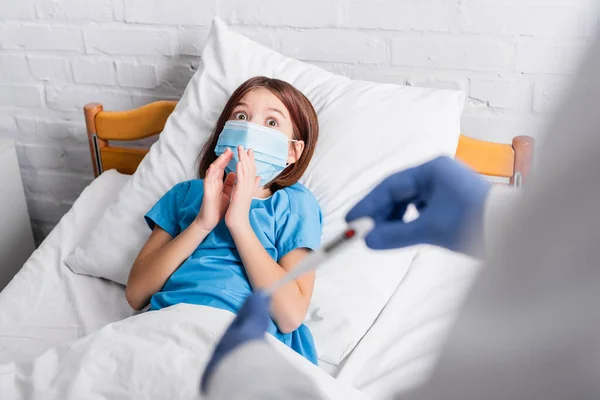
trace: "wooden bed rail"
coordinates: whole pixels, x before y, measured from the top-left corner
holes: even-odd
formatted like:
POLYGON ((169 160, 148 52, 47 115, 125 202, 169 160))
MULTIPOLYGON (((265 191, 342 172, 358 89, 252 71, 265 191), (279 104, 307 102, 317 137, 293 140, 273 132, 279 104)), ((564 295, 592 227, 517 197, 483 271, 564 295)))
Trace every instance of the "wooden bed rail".
POLYGON ((91 103, 84 106, 84 110, 87 132, 94 172, 96 177, 104 170, 115 169, 124 174, 133 174, 141 161, 148 151, 147 149, 136 149, 109 145, 109 140, 120 141, 126 141, 137 140, 153 136, 161 133, 168 118, 178 102, 172 101, 157 101, 132 110, 119 112, 115 111, 104 111, 101 103, 91 103))
POLYGON ((520 185, 524 183, 530 171, 533 160, 535 142, 534 138, 527 136, 518 136, 514 137, 511 144, 503 144, 478 140, 462 135, 461 134, 456 153, 456 158, 464 162, 480 174, 490 176, 497 177, 510 178, 510 185, 520 185))

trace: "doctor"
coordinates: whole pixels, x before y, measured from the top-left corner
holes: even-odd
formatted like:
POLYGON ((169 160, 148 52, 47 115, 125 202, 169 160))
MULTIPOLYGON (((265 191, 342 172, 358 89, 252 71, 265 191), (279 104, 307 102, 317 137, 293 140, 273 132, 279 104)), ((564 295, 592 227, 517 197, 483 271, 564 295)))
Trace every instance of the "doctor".
MULTIPOLYGON (((600 40, 596 40, 572 88, 549 127, 535 177, 509 214, 501 214, 497 205, 506 203, 506 196, 460 164, 448 158, 439 158, 386 179, 349 212, 347 220, 371 215, 377 225, 366 238, 367 245, 374 249, 389 249, 421 243, 428 243, 471 254, 483 254, 484 242, 487 246, 484 267, 450 333, 437 365, 426 383, 405 398, 429 400, 522 399, 598 399, 600 395, 600 114, 600 40), (402 217, 409 203, 416 204, 421 216, 413 222, 402 223, 402 217)), ((216 348, 203 376, 202 387, 209 399, 274 399, 285 398, 322 399, 321 395, 310 379, 297 371, 263 340, 268 320, 268 299, 256 293, 248 299, 216 348)))

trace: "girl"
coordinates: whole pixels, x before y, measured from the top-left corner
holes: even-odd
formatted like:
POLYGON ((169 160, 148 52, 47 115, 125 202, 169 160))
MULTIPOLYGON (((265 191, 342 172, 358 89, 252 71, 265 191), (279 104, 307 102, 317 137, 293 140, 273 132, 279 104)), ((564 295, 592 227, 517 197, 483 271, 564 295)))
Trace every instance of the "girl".
MULTIPOLYGON (((163 196, 145 216, 152 233, 136 259, 130 273, 126 290, 126 299, 133 309, 140 310, 149 303, 152 311, 181 303, 189 303, 220 308, 236 312, 252 290, 267 288, 319 246, 322 227, 320 206, 312 194, 298 182, 310 162, 318 136, 318 123, 316 113, 308 99, 290 84, 277 79, 254 77, 245 82, 233 93, 217 122, 215 129, 199 155, 199 179, 179 183, 163 196)), ((270 333, 315 364, 317 359, 311 332, 302 324, 312 295, 314 280, 314 271, 278 290, 272 297, 270 333)))

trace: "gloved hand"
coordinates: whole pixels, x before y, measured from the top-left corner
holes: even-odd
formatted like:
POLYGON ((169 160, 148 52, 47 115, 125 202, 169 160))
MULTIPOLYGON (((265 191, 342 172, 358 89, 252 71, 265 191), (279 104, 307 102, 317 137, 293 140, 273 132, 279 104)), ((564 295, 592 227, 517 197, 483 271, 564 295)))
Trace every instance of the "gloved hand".
POLYGON ((387 178, 353 208, 346 217, 347 222, 369 215, 375 222, 375 227, 366 237, 366 245, 373 249, 385 249, 398 248, 418 244, 431 244, 473 255, 479 253, 482 249, 483 214, 485 201, 491 185, 464 165, 447 157, 439 157, 424 164, 395 174, 387 178), (402 218, 411 202, 417 209, 420 215, 416 220, 405 223, 402 218))
POLYGON ((214 370, 221 360, 229 353, 237 347, 249 341, 256 340, 264 340, 264 336, 268 327, 270 317, 269 310, 270 297, 261 292, 255 292, 247 298, 247 299, 234 320, 224 334, 214 351, 212 356, 207 365, 202 378, 201 387, 202 391, 206 392, 208 383, 214 370))

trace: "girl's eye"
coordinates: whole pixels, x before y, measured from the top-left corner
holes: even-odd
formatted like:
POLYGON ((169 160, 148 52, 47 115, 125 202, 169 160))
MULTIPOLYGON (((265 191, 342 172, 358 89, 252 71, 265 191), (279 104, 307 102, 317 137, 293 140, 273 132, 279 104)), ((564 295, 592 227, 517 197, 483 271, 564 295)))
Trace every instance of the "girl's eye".
POLYGON ((275 119, 271 118, 267 119, 267 124, 271 127, 277 127, 278 125, 277 121, 275 119))
POLYGON ((234 115, 234 119, 239 120, 247 120, 248 118, 245 112, 236 112, 234 115))

